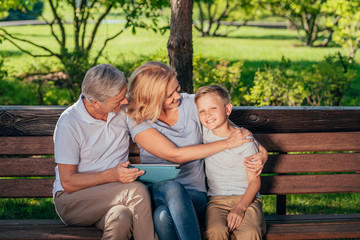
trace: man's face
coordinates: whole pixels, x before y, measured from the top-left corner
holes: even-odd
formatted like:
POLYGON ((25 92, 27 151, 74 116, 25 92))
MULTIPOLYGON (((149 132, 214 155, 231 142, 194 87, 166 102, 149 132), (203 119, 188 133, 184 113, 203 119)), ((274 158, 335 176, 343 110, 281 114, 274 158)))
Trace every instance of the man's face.
POLYGON ((108 99, 103 103, 99 103, 100 110, 107 113, 112 112, 117 112, 121 110, 121 106, 128 103, 128 101, 126 97, 127 89, 127 87, 125 86, 118 95, 115 96, 108 99))

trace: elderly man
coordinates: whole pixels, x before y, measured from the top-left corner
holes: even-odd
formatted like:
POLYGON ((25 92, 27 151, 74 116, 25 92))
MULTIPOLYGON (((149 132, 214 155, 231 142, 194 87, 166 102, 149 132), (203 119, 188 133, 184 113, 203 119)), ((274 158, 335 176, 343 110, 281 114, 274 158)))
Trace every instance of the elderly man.
POLYGON ((78 101, 63 112, 58 121, 54 132, 56 175, 53 191, 55 207, 59 216, 65 224, 87 226, 94 225, 103 230, 103 239, 128 239, 132 237, 136 239, 156 239, 152 218, 150 200, 147 188, 141 183, 135 180, 145 172, 138 169, 128 167, 129 133, 126 122, 126 116, 121 106, 127 103, 126 93, 127 91, 126 80, 123 73, 110 65, 106 64, 100 64, 88 70, 82 84, 82 93, 78 101))

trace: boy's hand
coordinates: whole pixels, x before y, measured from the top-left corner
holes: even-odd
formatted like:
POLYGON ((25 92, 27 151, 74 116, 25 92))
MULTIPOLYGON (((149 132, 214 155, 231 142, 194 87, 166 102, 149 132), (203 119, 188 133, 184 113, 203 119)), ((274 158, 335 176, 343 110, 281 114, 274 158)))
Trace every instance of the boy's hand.
POLYGON ((235 129, 231 134, 227 140, 226 138, 227 145, 228 143, 229 148, 234 148, 238 147, 247 142, 251 142, 254 140, 245 138, 248 136, 252 136, 252 133, 248 130, 244 128, 235 128, 235 129))
POLYGON ((244 217, 245 213, 246 212, 239 207, 237 206, 233 208, 228 215, 227 218, 228 227, 230 232, 235 230, 235 229, 239 227, 244 217))

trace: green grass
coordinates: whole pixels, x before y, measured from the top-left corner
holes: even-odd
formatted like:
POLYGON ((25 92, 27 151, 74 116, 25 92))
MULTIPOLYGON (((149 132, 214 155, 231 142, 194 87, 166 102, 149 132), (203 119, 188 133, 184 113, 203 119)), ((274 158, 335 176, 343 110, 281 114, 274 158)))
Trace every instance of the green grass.
MULTIPOLYGON (((253 27, 242 27, 227 38, 214 37, 204 38, 200 37, 195 30, 193 34, 194 55, 201 55, 205 57, 214 57, 232 61, 245 61, 245 66, 253 70, 265 64, 272 65, 279 63, 283 55, 284 56, 294 62, 298 63, 300 68, 314 63, 323 60, 324 56, 335 53, 339 51, 345 56, 346 52, 342 49, 336 46, 325 48, 312 48, 300 46, 300 41, 297 39, 296 32, 284 29, 265 29, 253 27)), ((105 52, 106 59, 102 58, 101 61, 107 61, 107 59, 115 62, 123 59, 127 60, 149 55, 159 51, 167 51, 168 32, 164 35, 150 31, 139 29, 136 35, 132 35, 129 29, 117 38, 109 43, 105 52)), ((55 50, 59 51, 58 46, 52 37, 47 26, 17 26, 5 28, 10 32, 19 36, 24 37, 55 50)), ((0 47, 0 51, 7 57, 7 65, 12 68, 15 73, 20 73, 35 60, 26 54, 20 52, 6 40, 0 47)), ((99 33, 99 38, 96 39, 95 50, 98 50, 106 36, 109 36, 121 28, 122 24, 103 24, 99 33)), ((67 41, 70 49, 74 41, 71 34, 70 37, 67 41)), ((49 59, 43 58, 37 61, 49 62, 49 59)), ((71 33, 71 26, 67 25, 67 31, 71 33)), ((356 62, 360 62, 360 57, 357 53, 356 62)), ((27 49, 34 50, 33 47, 27 46, 27 49)), ((34 53, 40 53, 43 51, 38 50, 34 53)))

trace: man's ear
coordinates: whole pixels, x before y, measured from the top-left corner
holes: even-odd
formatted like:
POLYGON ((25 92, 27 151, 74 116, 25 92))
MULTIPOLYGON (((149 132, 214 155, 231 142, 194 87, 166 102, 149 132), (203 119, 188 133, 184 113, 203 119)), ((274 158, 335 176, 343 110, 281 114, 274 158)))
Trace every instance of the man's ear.
POLYGON ((230 102, 229 104, 228 104, 224 107, 226 107, 226 115, 229 116, 231 114, 233 106, 230 102))

